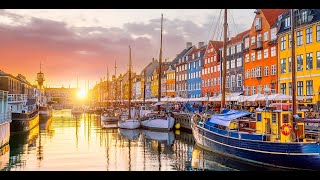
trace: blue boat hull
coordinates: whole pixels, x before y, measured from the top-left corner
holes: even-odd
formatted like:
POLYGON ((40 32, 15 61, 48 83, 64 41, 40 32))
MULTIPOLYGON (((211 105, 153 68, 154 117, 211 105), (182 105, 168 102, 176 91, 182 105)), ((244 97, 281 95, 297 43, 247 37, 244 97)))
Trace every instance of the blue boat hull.
POLYGON ((301 169, 320 170, 320 166, 319 143, 279 143, 262 141, 258 141, 246 140, 239 138, 234 138, 220 134, 204 128, 196 124, 192 124, 192 132, 196 142, 199 146, 208 150, 216 152, 239 159, 249 162, 254 163, 284 168, 295 169, 301 169))

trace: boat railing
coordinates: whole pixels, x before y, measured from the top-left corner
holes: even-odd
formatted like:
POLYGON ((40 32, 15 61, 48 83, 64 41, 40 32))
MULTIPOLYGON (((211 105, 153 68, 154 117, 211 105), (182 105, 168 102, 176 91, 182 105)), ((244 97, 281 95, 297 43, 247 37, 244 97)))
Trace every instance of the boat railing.
POLYGON ((7 112, 9 113, 4 113, 0 114, 0 124, 8 122, 11 122, 11 112, 7 112))
POLYGON ((27 94, 8 94, 8 100, 9 104, 11 102, 27 102, 27 94))

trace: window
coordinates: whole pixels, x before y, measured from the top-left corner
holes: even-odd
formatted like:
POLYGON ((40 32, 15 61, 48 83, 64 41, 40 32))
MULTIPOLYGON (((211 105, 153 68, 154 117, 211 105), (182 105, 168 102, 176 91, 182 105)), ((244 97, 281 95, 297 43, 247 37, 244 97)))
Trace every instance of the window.
POLYGON ((211 62, 213 62, 213 56, 209 59, 211 59, 211 62))
POLYGON ((252 36, 251 39, 251 45, 254 45, 255 43, 255 36, 252 36))
POLYGON ((264 76, 268 76, 269 74, 268 66, 265 66, 264 69, 264 76))
POLYGON ((308 22, 307 21, 307 11, 303 11, 301 14, 301 19, 302 23, 308 22))
POLYGON ((235 60, 231 60, 231 68, 235 68, 235 60))
POLYGON ((292 83, 290 82, 288 83, 289 95, 292 95, 292 83))
POLYGON ((217 71, 220 72, 220 65, 218 65, 217 71))
POLYGON ((244 46, 245 49, 249 48, 249 37, 248 37, 246 38, 245 39, 245 46, 244 44, 245 48, 244 46))
POLYGON ((306 30, 306 44, 308 44, 312 43, 312 27, 311 27, 307 29, 306 30))
POLYGON ((292 38, 291 39, 291 34, 289 34, 289 37, 288 48, 291 48, 292 38))
POLYGON ((209 67, 211 68, 211 72, 215 72, 213 70, 213 67, 209 67))
POLYGON ((276 65, 272 65, 271 68, 271 75, 276 75, 276 65))
POLYGON ((214 84, 212 85, 216 85, 217 81, 215 77, 214 79, 214 84))
POLYGON ((226 80, 226 88, 229 88, 229 77, 227 75, 226 80))
POLYGON ((255 73, 256 73, 255 77, 262 77, 262 69, 261 71, 262 67, 260 66, 258 67, 256 67, 255 73))
POLYGON ((276 56, 276 47, 271 47, 271 57, 272 57, 276 56))
POLYGON ((211 69, 209 67, 208 69, 208 74, 212 73, 211 72, 211 69))
POLYGON ((317 25, 316 28, 316 40, 319 41, 320 41, 320 25, 317 25))
POLYGON ((292 66, 291 57, 289 57, 288 60, 288 72, 291 72, 292 70, 292 66))
POLYGON ((207 69, 206 67, 204 72, 205 72, 206 75, 207 73, 207 69))
POLYGON ((253 69, 255 68, 251 69, 251 77, 254 78, 255 76, 255 69, 253 69))
POLYGON ((252 94, 250 95, 252 95, 256 94, 255 87, 256 86, 252 86, 252 94))
POLYGON ((241 52, 241 43, 237 45, 237 53, 241 52))
POLYGON ((242 67, 242 58, 241 57, 237 59, 237 67, 242 67))
POLYGON ((235 87, 236 86, 235 75, 231 75, 231 87, 235 87))
POLYGON ((272 28, 271 31, 271 40, 275 40, 277 37, 276 35, 277 31, 276 33, 276 28, 272 28))
POLYGON ((245 61, 246 63, 249 62, 249 54, 246 54, 245 57, 245 61))
POLYGON ((262 55, 260 54, 262 54, 260 49, 257 53, 257 59, 260 60, 262 55))
POLYGON ((191 69, 191 64, 189 62, 189 69, 191 69))
POLYGON ((263 18, 259 17, 257 18, 255 18, 254 25, 256 31, 259 30, 261 30, 261 19, 263 18))
POLYGON ((247 86, 245 88, 245 95, 248 96, 249 96, 250 88, 251 87, 247 86))
POLYGON ((250 70, 247 69, 246 72, 245 78, 247 79, 250 78, 250 70))
POLYGON ((302 31, 298 31, 297 34, 297 46, 301 46, 303 43, 302 35, 302 31))
POLYGON ((312 53, 307 53, 306 56, 306 70, 312 70, 313 68, 313 62, 312 53))
POLYGON ((290 17, 286 17, 288 18, 285 18, 285 28, 291 27, 290 26, 290 17))
POLYGON ((269 86, 268 85, 264 85, 264 90, 267 89, 269 89, 269 86))
POLYGON ((284 37, 281 37, 281 41, 280 50, 285 50, 286 48, 286 36, 282 36, 284 37))
POLYGON ((231 49, 231 55, 235 54, 235 46, 233 46, 229 49, 231 49))
POLYGON ((303 69, 303 55, 298 55, 297 58, 297 71, 302 71, 303 69))
POLYGON ((242 87, 242 74, 237 74, 237 87, 242 87))
POLYGON ((218 79, 218 85, 220 85, 221 80, 219 76, 218 79))
POLYGON ((285 59, 281 59, 281 64, 280 68, 282 68, 280 70, 281 74, 286 73, 286 59, 284 58, 285 59))
POLYGON ((303 81, 298 81, 297 84, 297 94, 298 92, 297 96, 303 96, 303 81))
POLYGON ((199 67, 201 67, 201 60, 199 60, 199 67))
POLYGON ((286 94, 286 83, 281 83, 280 86, 281 91, 280 89, 280 91, 282 94, 286 94))
POLYGON ((317 61, 316 59, 317 63, 317 68, 320 68, 320 51, 317 51, 317 61))
POLYGON ((218 56, 214 55, 214 61, 216 61, 216 57, 218 56))
POLYGON ((230 69, 229 68, 230 61, 227 61, 226 65, 226 69, 230 69))
POLYGON ((268 58, 268 48, 267 48, 265 49, 264 50, 264 58, 268 58))
POLYGON ((267 31, 265 32, 264 33, 264 39, 262 40, 267 41, 268 41, 268 31, 267 31))
POLYGON ((262 85, 258 85, 257 87, 258 93, 261 93, 262 91, 262 85))
POLYGON ((227 48, 227 50, 226 55, 229 56, 229 48, 227 48))
POLYGON ((276 113, 272 113, 272 123, 277 123, 277 114, 276 113))
POLYGON ((214 72, 216 72, 216 66, 214 66, 214 72))
POLYGON ((313 94, 313 80, 309 80, 307 81, 306 82, 306 95, 308 96, 312 96, 313 94))
POLYGON ((252 52, 251 55, 251 61, 255 61, 255 52, 252 52))

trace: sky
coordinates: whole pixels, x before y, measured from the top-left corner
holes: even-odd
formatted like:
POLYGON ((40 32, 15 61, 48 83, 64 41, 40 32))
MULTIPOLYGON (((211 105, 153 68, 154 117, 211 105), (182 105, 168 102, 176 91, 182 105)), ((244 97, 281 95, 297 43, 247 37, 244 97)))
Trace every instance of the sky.
MULTIPOLYGON (((117 76, 126 72, 128 68, 129 50, 128 45, 132 48, 133 71, 139 73, 154 58, 159 60, 160 38, 160 25, 161 13, 163 13, 163 58, 172 61, 185 47, 187 42, 191 42, 195 45, 202 41, 206 43, 210 40, 222 40, 223 11, 218 9, 105 9, 6 9, 0 11, 0 69, 13 75, 21 74, 26 76, 30 83, 36 83, 36 74, 39 70, 40 62, 42 63, 42 71, 45 75, 45 86, 50 87, 76 87, 77 77, 79 81, 79 87, 84 88, 88 80, 91 88, 102 79, 106 78, 107 68, 109 69, 110 79, 114 72, 115 60, 117 65, 117 76)), ((254 17, 254 9, 233 9, 228 11, 228 21, 229 29, 228 36, 231 37, 250 28, 254 17)))

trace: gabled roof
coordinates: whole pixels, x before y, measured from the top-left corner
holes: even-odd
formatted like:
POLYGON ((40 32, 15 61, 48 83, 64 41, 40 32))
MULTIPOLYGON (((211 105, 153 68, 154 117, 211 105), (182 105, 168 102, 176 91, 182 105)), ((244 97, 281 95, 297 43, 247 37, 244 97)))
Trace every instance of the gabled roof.
POLYGON ((175 69, 175 65, 178 64, 180 58, 184 56, 192 47, 191 47, 187 49, 183 49, 170 64, 166 69, 167 71, 170 66, 174 71, 175 69))
POLYGON ((231 38, 231 40, 226 44, 229 45, 234 44, 243 40, 244 37, 248 34, 249 34, 250 30, 251 29, 244 31, 236 35, 235 37, 231 38))
POLYGON ((278 16, 287 11, 287 9, 260 9, 263 14, 265 17, 270 26, 271 26, 275 23, 278 18, 278 16))

